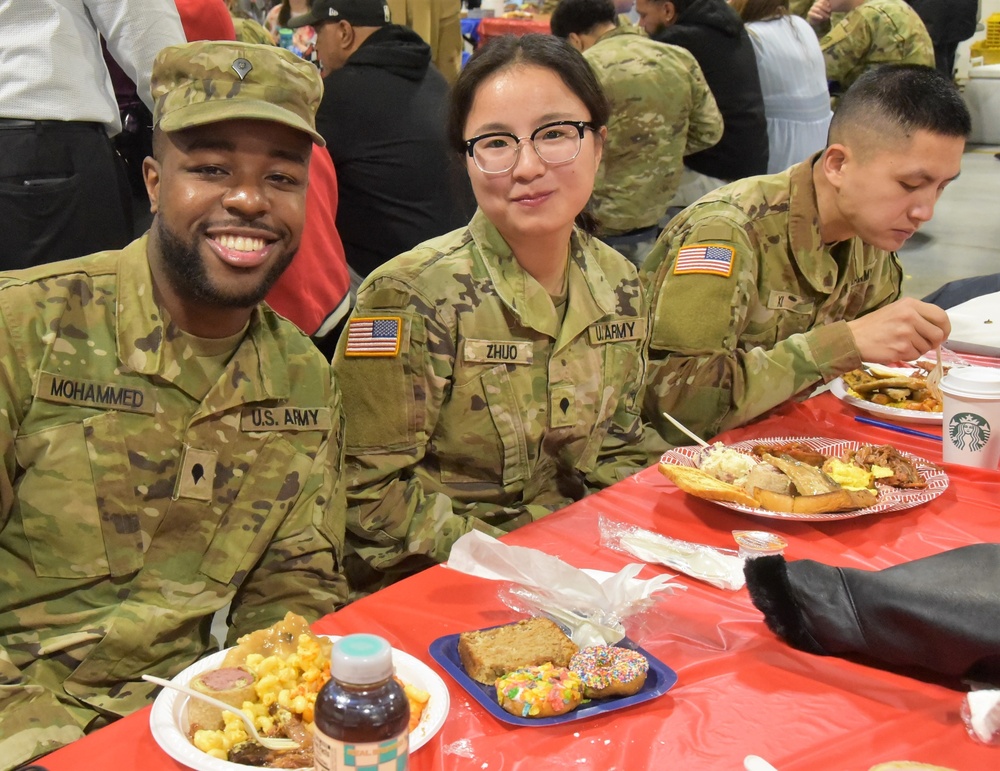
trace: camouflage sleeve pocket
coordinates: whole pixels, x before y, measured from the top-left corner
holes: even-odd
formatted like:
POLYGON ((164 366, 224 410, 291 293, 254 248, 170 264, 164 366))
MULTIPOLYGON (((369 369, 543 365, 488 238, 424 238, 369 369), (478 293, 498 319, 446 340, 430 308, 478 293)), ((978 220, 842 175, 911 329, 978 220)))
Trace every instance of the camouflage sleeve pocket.
POLYGON ((346 421, 345 444, 348 454, 355 455, 371 452, 395 452, 414 448, 422 431, 426 412, 423 402, 427 395, 426 333, 422 318, 393 311, 402 321, 401 338, 398 352, 390 356, 345 356, 343 340, 335 361, 335 373, 343 398, 343 408, 346 421))
POLYGON ((731 275, 711 274, 670 274, 657 289, 655 296, 651 297, 652 310, 651 315, 650 346, 657 351, 717 350, 734 341, 737 315, 746 304, 743 282, 757 278, 746 273, 747 260, 741 260, 741 248, 737 243, 726 246, 734 251, 731 275))

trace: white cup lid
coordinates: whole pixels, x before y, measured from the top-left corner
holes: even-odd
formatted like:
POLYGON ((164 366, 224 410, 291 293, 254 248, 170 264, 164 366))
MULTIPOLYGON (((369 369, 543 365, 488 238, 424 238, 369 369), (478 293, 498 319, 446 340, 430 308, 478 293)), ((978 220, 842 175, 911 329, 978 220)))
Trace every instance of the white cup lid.
POLYGON ((1000 368, 995 368, 971 366, 953 368, 942 379, 940 385, 943 391, 963 395, 986 397, 1000 397, 1000 368))

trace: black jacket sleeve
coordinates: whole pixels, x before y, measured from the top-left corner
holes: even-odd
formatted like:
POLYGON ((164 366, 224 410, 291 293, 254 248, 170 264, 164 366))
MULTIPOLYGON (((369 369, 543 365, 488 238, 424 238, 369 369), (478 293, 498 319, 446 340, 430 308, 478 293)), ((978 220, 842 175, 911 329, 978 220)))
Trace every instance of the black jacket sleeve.
POLYGON ((953 679, 964 678, 1000 686, 1000 544, 975 544, 878 571, 838 568, 807 560, 788 563, 780 556, 749 560, 744 571, 753 604, 764 613, 768 627, 794 647, 819 655, 852 656, 882 668, 917 668, 953 679))

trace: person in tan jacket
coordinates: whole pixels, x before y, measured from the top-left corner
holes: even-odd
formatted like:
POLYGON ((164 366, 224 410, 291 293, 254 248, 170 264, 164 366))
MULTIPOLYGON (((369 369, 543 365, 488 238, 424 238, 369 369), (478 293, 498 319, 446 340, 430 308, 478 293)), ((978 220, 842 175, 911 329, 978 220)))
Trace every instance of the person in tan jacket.
POLYGON ((461 0, 387 0, 393 23, 410 27, 431 46, 433 63, 450 84, 454 83, 460 71, 463 46, 460 23, 461 0))

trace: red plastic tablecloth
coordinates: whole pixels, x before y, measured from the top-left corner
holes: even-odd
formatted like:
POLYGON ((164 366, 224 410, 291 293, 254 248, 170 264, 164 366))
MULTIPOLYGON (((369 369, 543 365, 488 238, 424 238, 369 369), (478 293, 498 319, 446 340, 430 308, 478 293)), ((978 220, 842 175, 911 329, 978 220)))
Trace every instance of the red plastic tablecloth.
POLYGON ((549 34, 550 30, 550 23, 548 17, 536 17, 532 19, 511 19, 486 17, 481 20, 478 30, 479 40, 478 46, 482 46, 490 39, 507 34, 519 36, 531 33, 549 34))
MULTIPOLYGON (((902 758, 968 771, 998 767, 1000 751, 976 744, 968 737, 959 717, 960 691, 840 659, 809 655, 788 647, 768 630, 744 590, 729 593, 681 576, 688 589, 666 597, 628 629, 631 636, 680 675, 677 685, 661 698, 622 711, 553 727, 512 727, 493 718, 430 659, 427 646, 437 637, 515 620, 515 614, 499 601, 495 583, 435 567, 322 619, 314 627, 319 633, 340 634, 365 631, 381 634, 440 673, 450 688, 451 710, 442 730, 410 758, 413 771, 432 769, 490 771, 545 768, 706 771, 735 771, 746 754, 762 755, 782 771, 864 771, 879 762, 902 758)), ((946 465, 952 484, 937 500, 903 512, 817 523, 751 517, 684 495, 652 468, 506 537, 504 541, 557 555, 575 566, 617 571, 632 560, 600 546, 597 521, 600 514, 687 540, 731 548, 733 529, 766 529, 786 537, 788 560, 807 558, 844 566, 878 569, 975 542, 1000 542, 1000 473, 946 465)), ((941 443, 857 424, 851 409, 827 394, 784 408, 761 421, 723 436, 730 440, 776 436, 823 436, 892 444, 934 462, 941 462, 941 443)), ((148 728, 148 710, 141 711, 42 759, 51 771, 84 771, 114 768, 179 769, 156 745, 148 728)), ((639 577, 651 577, 664 569, 648 565, 639 577)))

